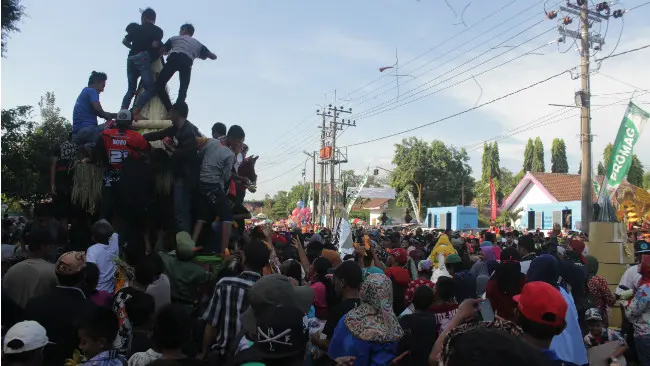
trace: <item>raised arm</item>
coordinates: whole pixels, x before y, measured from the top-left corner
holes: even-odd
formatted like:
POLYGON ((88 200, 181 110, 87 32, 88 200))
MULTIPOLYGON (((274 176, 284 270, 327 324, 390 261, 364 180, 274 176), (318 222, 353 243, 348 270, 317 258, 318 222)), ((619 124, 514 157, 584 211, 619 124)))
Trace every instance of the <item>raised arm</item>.
POLYGON ((147 141, 158 141, 163 139, 166 137, 173 136, 175 131, 175 129, 174 131, 175 126, 171 126, 162 130, 146 133, 142 135, 147 141))
POLYGON ((217 58, 216 54, 212 53, 207 47, 203 46, 202 46, 199 57, 204 60, 208 58, 212 60, 216 60, 217 58))

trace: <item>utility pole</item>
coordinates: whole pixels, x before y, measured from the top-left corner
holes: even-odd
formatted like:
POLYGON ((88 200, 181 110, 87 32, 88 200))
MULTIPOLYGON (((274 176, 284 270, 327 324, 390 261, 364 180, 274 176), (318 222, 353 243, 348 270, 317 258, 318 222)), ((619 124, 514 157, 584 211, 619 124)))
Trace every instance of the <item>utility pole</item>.
POLYGON ((589 28, 589 14, 588 1, 583 0, 580 16, 581 24, 581 84, 585 103, 581 103, 581 148, 582 156, 581 187, 582 192, 581 199, 581 226, 582 231, 589 232, 589 223, 592 218, 592 173, 591 150, 591 141, 592 139, 590 121, 590 96, 589 55, 590 51, 589 28))
MULTIPOLYGON (((580 119, 581 168, 581 231, 589 232, 589 225, 593 215, 593 196, 591 146, 592 139, 590 111, 590 50, 600 51, 605 43, 604 38, 596 32, 589 32, 593 24, 600 23, 604 20, 608 21, 610 17, 618 18, 622 16, 623 11, 617 10, 610 14, 610 3, 606 2, 595 4, 594 10, 589 10, 589 0, 576 0, 576 5, 567 0, 566 6, 561 6, 560 11, 576 16, 579 20, 580 28, 579 32, 567 29, 568 25, 572 23, 572 17, 568 15, 563 18, 558 26, 558 31, 562 37, 557 41, 564 42, 567 36, 580 41, 580 55, 581 59, 580 68, 581 90, 575 93, 575 105, 581 109, 580 119)), ((551 20, 557 17, 557 11, 549 11, 546 16, 551 20)))
POLYGON ((317 208, 316 210, 317 205, 315 197, 316 195, 316 160, 317 152, 310 153, 306 151, 302 152, 312 159, 313 165, 313 170, 312 174, 313 182, 312 180, 313 188, 313 195, 314 195, 312 211, 311 218, 311 222, 312 226, 315 222, 315 217, 317 213, 317 208))
POLYGON ((328 134, 326 127, 326 118, 329 114, 331 117, 331 112, 326 113, 325 111, 316 110, 317 115, 322 116, 321 137, 321 141, 320 160, 318 163, 320 166, 320 176, 319 199, 317 212, 318 214, 318 224, 323 225, 324 223, 322 218, 325 213, 325 187, 326 165, 325 159, 327 158, 326 153, 326 141, 328 134))
POLYGON ((329 105, 329 111, 333 112, 333 118, 330 123, 332 134, 332 154, 330 160, 330 188, 331 192, 329 206, 330 225, 333 227, 335 220, 335 170, 335 166, 340 163, 340 159, 337 158, 336 141, 336 136, 339 130, 343 130, 343 126, 350 127, 356 127, 356 121, 342 119, 338 121, 339 113, 351 114, 352 109, 344 110, 343 106, 339 107, 329 105))

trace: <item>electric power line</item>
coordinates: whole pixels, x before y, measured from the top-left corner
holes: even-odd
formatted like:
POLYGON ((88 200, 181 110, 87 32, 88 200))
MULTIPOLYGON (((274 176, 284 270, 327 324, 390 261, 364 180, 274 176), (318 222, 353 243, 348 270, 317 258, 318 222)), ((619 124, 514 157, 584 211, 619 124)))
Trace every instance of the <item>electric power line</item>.
MULTIPOLYGON (((454 114, 438 119, 434 121, 401 131, 384 136, 343 146, 341 147, 351 147, 363 145, 403 134, 436 124, 455 117, 459 116, 509 97, 547 82, 566 73, 570 73, 576 67, 568 69, 544 79, 524 87, 512 92, 486 102, 475 106, 454 114)), ((650 45, 642 47, 636 49, 625 51, 611 56, 614 57, 625 54, 638 51, 650 47, 650 45)))
MULTIPOLYGON (((405 66, 424 56, 430 52, 434 50, 459 36, 485 21, 495 15, 501 12, 506 8, 516 2, 516 0, 512 0, 501 7, 475 23, 455 34, 449 38, 438 44, 429 49, 403 64, 405 66)), ((349 99, 350 96, 359 91, 364 89, 368 86, 388 76, 389 75, 383 75, 360 87, 353 90, 352 92, 348 93, 344 99, 349 99)))
MULTIPOLYGON (((450 50, 445 52, 420 66, 412 70, 406 71, 410 74, 453 52, 477 39, 487 35, 492 31, 498 28, 502 25, 510 22, 524 13, 536 7, 540 1, 536 4, 534 4, 485 31, 469 40, 450 50)), ((462 56, 474 50, 474 48, 472 48, 420 74, 406 81, 402 85, 407 84, 420 77, 444 65, 449 63, 462 56)), ((365 103, 365 97, 373 94, 374 92, 394 84, 392 80, 389 82, 358 97, 353 98, 352 100, 360 100, 360 102, 352 105, 353 108, 365 103)), ((539 16, 536 14, 492 37, 493 38, 497 38, 509 32, 534 18, 539 16)), ((393 87, 371 98, 375 99, 397 88, 397 86, 393 86, 393 87)), ((499 48, 498 47, 498 45, 489 49, 499 48)), ((401 66, 399 70, 403 70, 403 66, 401 66)), ((562 2, 561 1, 555 4, 556 5, 562 2)))
POLYGON ((297 165, 282 173, 278 175, 268 179, 261 181, 257 183, 258 185, 272 181, 281 177, 299 168, 305 164, 308 159, 304 161, 306 162, 301 162, 297 165))
POLYGON ((426 127, 467 113, 511 96, 549 81, 568 72, 568 70, 566 70, 545 79, 529 85, 520 89, 476 106, 462 111, 436 120, 428 123, 395 133, 381 137, 361 142, 350 144, 343 147, 350 147, 362 145, 396 136, 426 127))
MULTIPOLYGON (((356 117, 357 120, 366 119, 395 109, 422 99, 465 82, 474 78, 504 66, 542 48, 551 43, 546 43, 534 49, 488 69, 472 75, 469 77, 455 83, 421 96, 396 105, 395 101, 387 105, 378 109, 377 111, 373 111, 360 117, 356 117), (395 106, 388 108, 391 105, 395 106)), ((412 95, 414 96, 423 92, 452 79, 473 69, 471 68, 433 85, 419 91, 412 95)), ((492 60, 502 55, 500 54, 477 65, 477 67, 492 60)), ((553 30, 555 28, 551 28, 543 33, 534 37, 533 39, 538 37, 553 30)), ((531 40, 528 40, 515 47, 525 44, 531 40)))
MULTIPOLYGON (((511 51, 537 38, 538 38, 555 29, 554 26, 541 33, 503 52, 469 68, 439 82, 413 93, 409 98, 411 98, 419 94, 436 86, 451 80, 476 68, 498 58, 511 51)), ((379 114, 377 112, 387 108, 398 103, 399 101, 393 99, 366 110, 355 116, 356 120, 364 119, 379 114)), ((448 71, 445 73, 403 94, 402 96, 410 94, 415 90, 428 84, 444 76, 478 58, 490 51, 488 50, 448 71)), ((477 76, 493 70, 542 48, 548 45, 548 43, 535 49, 480 73, 471 76, 461 81, 461 83, 477 76)), ((421 97, 398 105, 397 107, 388 109, 391 110, 403 105, 408 104, 416 100, 423 99, 421 97)), ((534 25, 522 31, 513 37, 512 36, 509 40, 523 33, 539 23, 539 22, 534 25)), ((424 97, 431 95, 433 94, 428 94, 424 97)), ((452 85, 458 85, 458 83, 452 85)))
MULTIPOLYGON (((475 151, 480 149, 484 143, 495 141, 500 141, 513 136, 517 134, 541 127, 542 127, 569 119, 579 117, 579 113, 572 113, 571 115, 555 120, 554 119, 559 117, 568 112, 575 112, 575 110, 571 108, 566 108, 563 112, 558 115, 548 118, 551 114, 557 113, 557 111, 551 113, 509 131, 503 134, 486 140, 461 147, 463 150, 469 147, 473 147, 467 151, 475 151), (533 124, 538 121, 540 123, 533 124), (527 128, 522 127, 531 126, 527 128)), ((623 105, 620 103, 629 101, 629 98, 624 98, 608 104, 597 107, 592 110, 598 110, 617 105, 623 105)), ((638 96, 644 95, 649 93, 643 93, 638 96)))

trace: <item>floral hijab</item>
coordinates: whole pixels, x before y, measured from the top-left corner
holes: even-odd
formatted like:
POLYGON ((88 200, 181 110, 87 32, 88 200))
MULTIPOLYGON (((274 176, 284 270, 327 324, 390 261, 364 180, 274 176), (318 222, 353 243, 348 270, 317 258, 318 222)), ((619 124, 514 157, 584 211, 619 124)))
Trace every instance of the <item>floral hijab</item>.
POLYGON ((448 362, 453 350, 457 337, 473 329, 478 328, 496 329, 504 331, 518 337, 523 336, 523 331, 515 323, 508 321, 497 319, 491 322, 475 322, 465 323, 452 329, 446 336, 443 342, 443 347, 440 356, 441 365, 446 365, 448 362))
POLYGON ((383 343, 398 341, 403 335, 403 331, 396 316, 393 311, 393 298, 392 283, 390 279, 382 274, 368 274, 363 282, 360 292, 361 304, 347 314, 344 321, 346 326, 354 337, 362 340, 383 343))

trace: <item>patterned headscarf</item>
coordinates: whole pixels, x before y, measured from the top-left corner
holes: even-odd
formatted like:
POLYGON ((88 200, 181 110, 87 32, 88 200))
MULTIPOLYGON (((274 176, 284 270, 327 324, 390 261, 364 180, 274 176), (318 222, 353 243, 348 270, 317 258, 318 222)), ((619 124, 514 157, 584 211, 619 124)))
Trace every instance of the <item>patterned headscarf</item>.
POLYGON ((55 265, 55 271, 57 274, 68 275, 72 275, 76 274, 80 272, 85 268, 86 262, 86 257, 85 252, 77 251, 73 251, 62 254, 58 259, 55 265))
POLYGON ((361 304, 356 308, 347 313, 344 323, 354 337, 362 340, 382 343, 398 341, 403 335, 403 331, 396 316, 393 311, 393 293, 391 280, 383 274, 368 274, 363 282, 360 292, 361 304))
POLYGON ((475 328, 480 327, 490 329, 498 329, 519 337, 523 336, 523 331, 515 323, 507 321, 499 320, 498 319, 491 322, 475 322, 465 323, 450 330, 443 342, 443 347, 440 356, 441 364, 446 365, 454 347, 455 339, 459 336, 475 328))

